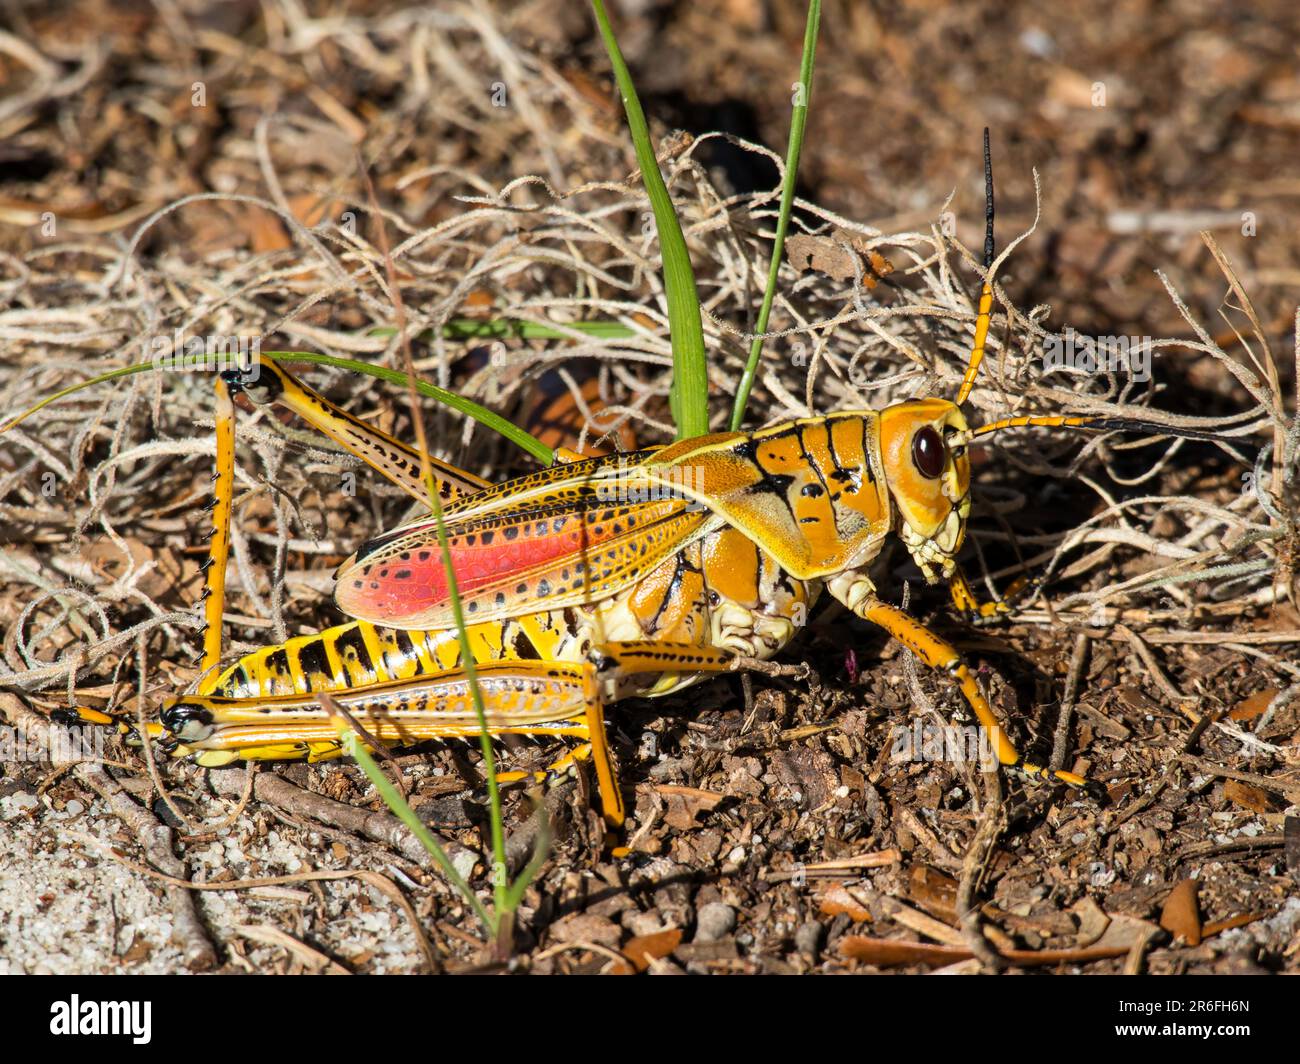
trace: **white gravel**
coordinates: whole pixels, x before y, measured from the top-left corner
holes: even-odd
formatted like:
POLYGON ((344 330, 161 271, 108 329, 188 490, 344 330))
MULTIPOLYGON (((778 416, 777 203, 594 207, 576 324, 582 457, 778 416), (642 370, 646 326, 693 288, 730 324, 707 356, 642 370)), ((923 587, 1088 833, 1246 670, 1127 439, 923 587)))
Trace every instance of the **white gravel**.
MULTIPOLYGON (((94 836, 139 863, 141 852, 98 798, 69 801, 61 811, 29 791, 18 791, 0 800, 0 974, 163 973, 184 971, 182 953, 171 941, 173 919, 161 884, 96 852, 94 843, 76 837, 94 836)), ((418 971, 423 961, 407 920, 388 898, 357 880, 343 880, 297 885, 272 898, 246 891, 200 892, 197 907, 223 962, 241 970, 280 971, 288 958, 284 949, 249 943, 232 929, 242 924, 274 926, 353 970, 359 957, 365 971, 398 973, 418 971), (323 908, 317 901, 316 886, 325 899, 323 908)), ((270 876, 331 867, 372 867, 354 852, 343 863, 333 858, 328 840, 317 834, 279 826, 267 830, 265 815, 247 812, 219 839, 194 845, 182 851, 194 878, 270 876)), ((212 821, 223 815, 214 805, 212 821)))

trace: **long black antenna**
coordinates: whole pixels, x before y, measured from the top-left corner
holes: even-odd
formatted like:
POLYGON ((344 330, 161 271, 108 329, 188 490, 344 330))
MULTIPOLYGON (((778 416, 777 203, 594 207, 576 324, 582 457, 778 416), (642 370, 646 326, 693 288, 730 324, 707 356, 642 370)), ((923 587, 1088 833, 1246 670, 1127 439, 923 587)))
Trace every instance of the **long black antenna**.
POLYGON ((994 228, 995 208, 989 127, 985 127, 983 132, 984 150, 984 172, 986 188, 986 232, 984 250, 984 266, 987 271, 991 267, 994 256, 994 228))

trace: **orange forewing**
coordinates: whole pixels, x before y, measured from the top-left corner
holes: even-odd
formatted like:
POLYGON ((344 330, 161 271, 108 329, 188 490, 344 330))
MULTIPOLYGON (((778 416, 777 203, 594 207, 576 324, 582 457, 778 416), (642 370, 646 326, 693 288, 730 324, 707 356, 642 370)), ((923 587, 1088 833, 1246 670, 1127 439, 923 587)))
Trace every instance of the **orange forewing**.
MULTIPOLYGON (((597 602, 629 586, 717 523, 708 510, 681 494, 664 490, 639 472, 646 453, 565 464, 487 490, 457 502, 447 509, 445 522, 458 591, 467 620, 479 622, 597 602)), ((349 615, 393 628, 432 629, 452 624, 451 606, 435 522, 426 518, 370 542, 338 570, 337 604, 349 615)))
MULTIPOLYGON (((861 413, 798 421, 754 434, 728 433, 690 439, 659 449, 557 465, 454 501, 445 511, 449 545, 467 620, 485 621, 597 602, 625 590, 687 545, 728 524, 772 555, 780 566, 799 579, 811 579, 864 563, 873 557, 893 518, 880 460, 875 414, 861 413)), ((340 568, 336 601, 347 614, 378 624, 402 628, 436 628, 451 624, 450 602, 434 523, 427 518, 374 540, 340 568)))

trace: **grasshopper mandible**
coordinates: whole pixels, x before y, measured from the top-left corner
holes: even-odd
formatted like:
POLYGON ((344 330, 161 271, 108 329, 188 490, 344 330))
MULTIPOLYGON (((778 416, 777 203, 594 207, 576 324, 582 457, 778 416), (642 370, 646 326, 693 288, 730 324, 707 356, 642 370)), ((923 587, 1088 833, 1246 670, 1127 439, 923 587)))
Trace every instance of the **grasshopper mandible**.
MULTIPOLYGON (((567 453, 551 467, 496 485, 435 459, 432 463, 490 733, 572 737, 581 741, 547 770, 565 772, 577 759, 592 759, 605 820, 621 826, 626 814, 604 721, 605 706, 621 698, 665 695, 747 658, 770 659, 786 646, 823 590, 861 618, 881 626, 930 666, 950 675, 992 741, 998 760, 1029 778, 1090 787, 1081 776, 1027 762, 1008 739, 956 649, 878 594, 867 572, 888 536, 898 535, 930 583, 947 582, 959 610, 986 618, 1006 609, 1001 602, 978 604, 957 563, 971 504, 969 447, 992 431, 1029 425, 1203 436, 1150 423, 1090 417, 1020 416, 972 429, 961 409, 976 381, 992 311, 992 188, 989 180, 984 281, 968 367, 955 399, 928 398, 783 423, 754 433, 728 432, 598 459, 567 453)), ((163 704, 158 732, 172 752, 215 766, 240 759, 328 758, 341 753, 339 733, 319 697, 328 692, 380 742, 398 744, 479 734, 432 517, 415 520, 364 544, 337 572, 336 602, 350 622, 248 654, 221 670, 222 619, 232 503, 235 394, 295 413, 425 505, 429 503, 417 450, 354 418, 273 362, 262 360, 251 369, 226 371, 217 379, 217 448, 211 550, 205 565, 203 670, 192 691, 163 704)))

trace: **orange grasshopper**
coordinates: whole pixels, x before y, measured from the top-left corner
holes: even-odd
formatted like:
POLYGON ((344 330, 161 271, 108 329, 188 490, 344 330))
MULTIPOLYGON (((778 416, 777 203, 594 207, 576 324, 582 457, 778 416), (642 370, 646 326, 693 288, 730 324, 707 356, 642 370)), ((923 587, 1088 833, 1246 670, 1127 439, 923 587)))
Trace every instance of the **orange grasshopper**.
MULTIPOLYGON (((1082 776, 1028 762, 1009 741, 970 671, 951 645, 878 595, 867 569, 890 534, 899 535, 929 583, 947 582, 958 609, 985 618, 1007 610, 1002 602, 978 604, 957 563, 971 505, 969 447, 994 431, 1028 425, 1174 433, 1157 424, 1090 417, 1020 416, 972 429, 961 409, 975 382, 990 323, 993 289, 985 279, 966 373, 954 401, 929 398, 793 421, 751 433, 721 433, 624 454, 591 459, 569 452, 549 468, 494 485, 441 461, 431 460, 489 730, 493 734, 569 737, 581 741, 548 769, 560 774, 581 758, 593 760, 604 817, 614 827, 625 821, 625 807, 606 733, 605 708, 619 698, 663 695, 752 659, 770 659, 788 644, 823 589, 858 616, 880 626, 958 685, 1003 764, 1030 778, 1088 787, 1082 776)), ((350 622, 250 653, 220 670, 225 574, 232 504, 235 394, 292 411, 425 505, 429 504, 418 451, 352 416, 272 362, 261 360, 250 369, 226 371, 218 380, 214 529, 206 569, 203 670, 194 690, 163 704, 158 732, 172 751, 211 766, 243 759, 329 758, 342 752, 337 728, 320 700, 327 692, 382 743, 404 744, 479 734, 433 518, 418 519, 367 542, 337 570, 336 602, 350 622)), ((990 187, 985 267, 991 277, 992 203, 990 187)))

